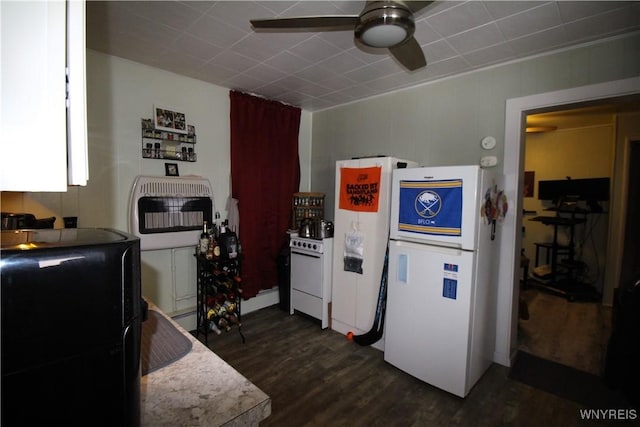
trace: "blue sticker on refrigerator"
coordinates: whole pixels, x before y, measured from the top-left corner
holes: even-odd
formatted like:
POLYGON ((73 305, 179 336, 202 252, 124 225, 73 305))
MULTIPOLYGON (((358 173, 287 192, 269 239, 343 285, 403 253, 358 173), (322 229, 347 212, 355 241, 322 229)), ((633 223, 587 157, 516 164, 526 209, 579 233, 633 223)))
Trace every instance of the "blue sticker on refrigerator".
POLYGON ((447 272, 458 272, 458 264, 446 263, 444 265, 444 271, 447 272))
POLYGON ((443 297, 453 299, 455 300, 457 296, 457 280, 444 277, 443 282, 443 297))
POLYGON ((457 299, 457 293, 458 275, 457 277, 458 269, 458 265, 451 263, 445 263, 443 267, 443 289, 442 293, 443 297, 451 299, 457 299))

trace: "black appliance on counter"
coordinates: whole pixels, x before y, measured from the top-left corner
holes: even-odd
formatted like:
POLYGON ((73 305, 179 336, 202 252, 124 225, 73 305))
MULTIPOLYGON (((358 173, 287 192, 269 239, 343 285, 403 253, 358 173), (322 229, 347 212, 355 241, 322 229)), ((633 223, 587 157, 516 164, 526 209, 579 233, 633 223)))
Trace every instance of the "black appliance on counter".
POLYGON ((1 425, 140 426, 140 359, 142 308, 140 268, 140 243, 138 238, 116 230, 80 228, 2 231, 0 259, 1 299, 1 372, 1 425))
POLYGON ((45 229, 54 228, 54 225, 56 218, 55 216, 46 218, 36 218, 35 215, 28 213, 17 213, 1 212, 1 230, 35 229, 45 229))

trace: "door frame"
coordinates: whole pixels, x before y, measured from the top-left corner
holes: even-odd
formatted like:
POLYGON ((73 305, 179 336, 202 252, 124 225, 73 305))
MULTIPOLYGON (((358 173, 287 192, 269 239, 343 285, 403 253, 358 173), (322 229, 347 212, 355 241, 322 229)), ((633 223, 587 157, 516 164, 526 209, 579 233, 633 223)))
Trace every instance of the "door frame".
POLYGON ((521 242, 520 235, 522 224, 522 198, 526 115, 537 113, 560 106, 574 108, 584 103, 631 95, 640 93, 640 77, 625 79, 510 99, 506 100, 503 174, 505 178, 505 193, 513 208, 508 209, 515 214, 505 218, 500 236, 500 249, 502 260, 498 273, 498 290, 496 344, 494 355, 494 361, 505 366, 512 366, 517 348, 517 332, 521 242))

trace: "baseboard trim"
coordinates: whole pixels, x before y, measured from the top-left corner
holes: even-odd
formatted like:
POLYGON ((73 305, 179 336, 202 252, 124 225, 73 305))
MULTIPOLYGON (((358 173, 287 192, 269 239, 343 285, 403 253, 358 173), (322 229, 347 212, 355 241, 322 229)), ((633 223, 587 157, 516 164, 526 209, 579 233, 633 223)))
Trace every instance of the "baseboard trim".
MULTIPOLYGON (((248 300, 243 300, 241 304, 241 313, 242 315, 268 307, 279 303, 279 294, 277 286, 276 288, 261 291, 257 296, 248 300)), ((196 329, 196 307, 190 308, 168 314, 174 321, 184 328, 189 331, 196 329)))
POLYGON ((173 320, 186 330, 191 331, 196 329, 196 313, 195 308, 188 312, 183 312, 179 314, 174 314, 170 315, 171 319, 173 320))
POLYGON ((500 352, 496 351, 494 351, 493 356, 493 362, 506 367, 510 367, 513 366, 517 352, 517 348, 508 355, 506 355, 500 352))
POLYGON ((274 288, 260 291, 256 297, 246 300, 242 300, 241 305, 241 314, 244 315, 279 303, 279 291, 277 287, 274 288))

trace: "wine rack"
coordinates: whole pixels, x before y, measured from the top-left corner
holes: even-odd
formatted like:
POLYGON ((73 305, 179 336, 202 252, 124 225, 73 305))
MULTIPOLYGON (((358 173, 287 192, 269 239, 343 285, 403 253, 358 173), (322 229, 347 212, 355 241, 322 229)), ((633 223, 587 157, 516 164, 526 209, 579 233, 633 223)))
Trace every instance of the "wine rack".
POLYGON ((213 331, 219 334, 230 331, 236 327, 244 344, 245 338, 241 330, 241 283, 240 258, 211 260, 200 254, 196 254, 197 264, 197 316, 196 339, 202 332, 204 336, 204 344, 208 345, 208 334, 213 331))

